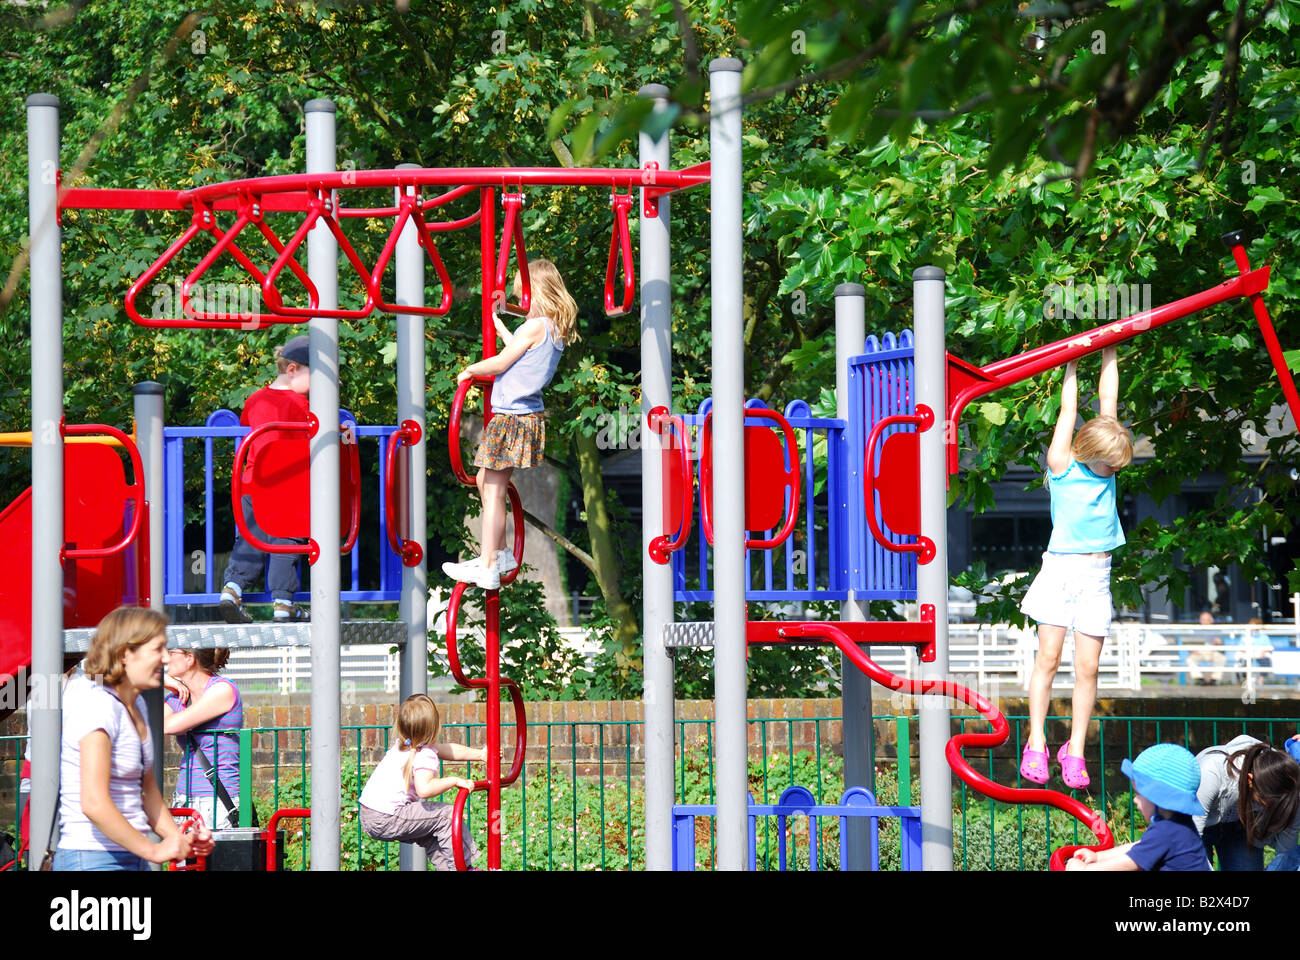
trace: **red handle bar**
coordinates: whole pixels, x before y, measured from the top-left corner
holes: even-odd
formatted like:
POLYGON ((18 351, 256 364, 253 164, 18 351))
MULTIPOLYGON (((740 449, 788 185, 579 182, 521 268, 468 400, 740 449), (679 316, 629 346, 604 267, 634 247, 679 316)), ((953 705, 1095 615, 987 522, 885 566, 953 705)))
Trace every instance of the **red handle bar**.
POLYGON ((667 407, 661 405, 654 408, 647 414, 647 425, 655 434, 663 435, 665 423, 674 428, 680 441, 679 471, 682 483, 682 501, 681 526, 672 540, 665 534, 653 538, 648 548, 649 557, 658 564, 666 564, 671 553, 683 548, 689 539, 693 508, 693 480, 689 439, 683 418, 670 413, 667 407))
POLYGON ((615 211, 605 280, 604 299, 605 313, 611 317, 623 316, 631 312, 635 289, 635 281, 629 223, 629 212, 633 200, 631 192, 622 195, 615 190, 611 196, 611 205, 615 211), (622 303, 615 301, 615 280, 617 263, 620 253, 623 261, 622 303))
POLYGON ((62 436, 82 436, 105 435, 117 440, 127 452, 131 462, 135 482, 129 488, 132 492, 131 500, 133 504, 131 524, 120 541, 112 546, 93 548, 64 548, 61 552, 61 560, 105 558, 121 553, 137 539, 146 510, 143 469, 141 457, 137 445, 123 432, 114 427, 98 424, 77 424, 71 425, 61 422, 60 427, 62 436))
MULTIPOLYGON (((761 407, 745 407, 744 418, 754 417, 774 420, 783 433, 791 466, 782 470, 785 485, 790 489, 790 498, 782 526, 772 539, 746 538, 745 549, 772 549, 781 544, 790 536, 798 519, 800 492, 800 473, 796 442, 793 430, 786 418, 776 411, 761 407)), ((701 505, 702 519, 707 541, 713 544, 713 532, 711 510, 711 497, 705 490, 712 491, 712 466, 710 457, 701 461, 701 505)), ((701 449, 711 451, 711 422, 713 410, 705 418, 701 440, 701 449)))
POLYGON ((502 198, 504 210, 502 238, 496 266, 494 281, 494 301, 499 295, 502 310, 508 313, 526 317, 531 301, 530 276, 520 214, 524 199, 522 192, 504 192, 502 198), (505 294, 505 288, 508 277, 509 258, 512 238, 521 279, 520 303, 511 304, 505 294))
POLYGON ((276 872, 277 868, 276 855, 276 831, 281 819, 308 819, 311 815, 311 808, 284 808, 274 812, 270 817, 262 833, 266 851, 266 872, 276 872))
POLYGON ((888 550, 898 553, 912 552, 918 554, 918 563, 929 563, 936 556, 936 546, 931 538, 918 534, 916 543, 897 544, 887 540, 876 519, 875 456, 877 442, 883 430, 888 426, 900 424, 913 424, 921 433, 934 425, 934 414, 926 404, 916 404, 916 415, 896 415, 883 418, 875 424, 868 437, 864 460, 864 510, 871 533, 877 542, 888 550))
POLYGON ((422 435, 420 424, 416 421, 408 419, 403 421, 399 429, 390 436, 387 444, 385 474, 385 498, 388 542, 393 551, 402 558, 403 565, 410 567, 418 565, 423 557, 422 548, 417 542, 403 538, 397 533, 397 527, 395 487, 397 476, 396 454, 399 444, 412 446, 420 442, 422 435))

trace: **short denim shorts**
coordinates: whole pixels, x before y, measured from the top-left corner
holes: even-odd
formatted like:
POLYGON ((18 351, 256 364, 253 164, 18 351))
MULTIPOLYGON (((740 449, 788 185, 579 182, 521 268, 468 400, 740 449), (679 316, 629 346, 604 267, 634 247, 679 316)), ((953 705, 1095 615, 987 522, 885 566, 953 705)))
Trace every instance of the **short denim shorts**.
POLYGON ((52 868, 56 871, 104 872, 111 871, 149 871, 149 865, 147 861, 125 850, 109 851, 83 850, 74 850, 59 848, 54 853, 52 868))

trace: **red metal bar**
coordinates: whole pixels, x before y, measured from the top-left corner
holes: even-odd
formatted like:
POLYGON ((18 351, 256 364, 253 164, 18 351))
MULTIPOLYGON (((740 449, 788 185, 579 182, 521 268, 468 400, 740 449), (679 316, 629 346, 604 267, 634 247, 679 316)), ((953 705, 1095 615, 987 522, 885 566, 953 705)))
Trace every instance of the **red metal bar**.
POLYGON ((272 813, 262 834, 267 856, 266 865, 267 872, 276 872, 278 865, 276 861, 276 832, 281 819, 309 819, 311 815, 310 808, 283 808, 272 813))
POLYGON ((474 376, 460 382, 452 404, 448 434, 448 453, 453 474, 463 485, 476 486, 476 480, 465 471, 460 443, 460 428, 464 404, 469 390, 476 386, 482 386, 486 395, 494 378, 474 376))
POLYGON ((520 316, 527 316, 531 301, 530 276, 521 218, 521 212, 524 201, 523 192, 503 192, 502 201, 504 209, 500 250, 496 262, 492 294, 495 307, 498 302, 501 311, 520 316), (521 285, 520 300, 518 304, 511 303, 506 292, 510 254, 513 244, 521 285))
MULTIPOLYGON (((1005 787, 978 773, 965 759, 962 751, 966 748, 982 748, 991 750, 1009 740, 1010 729, 1005 717, 995 705, 977 693, 954 682, 928 679, 910 680, 896 676, 878 665, 840 628, 844 625, 824 622, 786 624, 781 631, 788 639, 805 639, 820 638, 833 643, 872 680, 894 691, 915 695, 933 695, 950 697, 976 709, 994 727, 990 733, 960 733, 950 738, 945 749, 946 759, 956 775, 974 790, 997 801, 1014 804, 1043 804, 1062 810, 1077 819, 1094 834, 1098 843, 1087 848, 1098 851, 1113 848, 1114 840, 1105 818, 1082 803, 1057 791, 1005 787)), ((922 606, 922 620, 933 624, 934 606, 927 604, 922 606)), ((1053 869, 1057 869, 1057 856, 1053 855, 1053 869)), ((1070 855, 1080 847, 1069 847, 1070 855)))
MULTIPOLYGON (((889 541, 883 533, 876 519, 876 478, 875 463, 876 445, 883 430, 890 426, 904 424, 915 425, 919 433, 929 429, 934 425, 934 414, 926 404, 916 404, 916 415, 898 415, 886 417, 877 422, 869 434, 866 445, 863 470, 864 484, 864 503, 866 518, 873 537, 881 545, 892 552, 901 553, 911 552, 917 554, 918 563, 929 563, 936 555, 935 543, 931 538, 918 534, 916 543, 899 544, 889 541)), ((917 476, 918 493, 921 479, 917 476)))
MULTIPOLYGON (((840 621, 836 625, 851 641, 858 644, 915 646, 922 662, 933 662, 935 658, 935 626, 932 618, 921 622, 899 621, 840 621)), ((771 620, 757 621, 751 620, 746 623, 747 645, 762 645, 828 643, 833 641, 805 636, 791 636, 786 631, 791 625, 791 621, 771 620)))
MULTIPOLYGON (((1263 301, 1261 288, 1247 294, 1271 360, 1296 425, 1300 429, 1300 396, 1297 392, 1294 380, 1288 367, 1266 306, 1263 301)), ((1243 277, 1253 274, 1244 242, 1244 236, 1241 231, 1231 231, 1221 239, 1228 246, 1243 277)))
POLYGON ((612 317, 624 316, 631 311, 635 290, 635 278, 629 222, 629 213, 633 198, 631 192, 622 195, 615 190, 611 196, 611 205, 614 211, 613 225, 605 280, 604 299, 606 315, 612 317), (615 280, 619 255, 623 262, 622 302, 615 300, 615 280))
POLYGON ((61 436, 83 436, 104 435, 114 438, 126 451, 130 459, 135 481, 129 488, 133 505, 131 522, 121 541, 110 546, 95 548, 63 548, 60 554, 61 562, 70 559, 86 559, 105 558, 124 552, 138 537, 146 510, 143 467, 138 447, 124 432, 108 425, 88 424, 71 425, 60 422, 61 436))
POLYGON ((1133 338, 1142 333, 1226 301, 1241 298, 1250 299, 1288 402, 1300 423, 1300 401, 1283 358, 1261 297, 1268 284, 1270 267, 1251 269, 1238 234, 1229 234, 1239 240, 1232 249, 1241 274, 1211 288, 1131 316, 978 368, 948 353, 948 425, 946 429, 949 474, 958 471, 957 426, 963 411, 972 400, 1088 354, 1133 338))
POLYGON ((446 314, 452 306, 453 285, 424 219, 417 195, 404 196, 401 201, 401 209, 368 282, 368 289, 374 298, 378 308, 387 312, 438 316, 446 314), (407 220, 414 220, 420 246, 424 248, 437 276, 443 295, 436 307, 389 303, 382 297, 382 277, 392 256, 407 220))
MULTIPOLYGON (((180 825, 179 829, 182 834, 203 827, 205 821, 200 812, 194 808, 174 807, 168 810, 173 818, 184 817, 185 821, 180 825)), ((189 871, 206 872, 206 856, 195 856, 192 861, 169 861, 164 864, 164 870, 179 872, 189 871)))
POLYGON ((660 405, 652 409, 647 415, 648 428, 657 434, 662 435, 665 422, 676 429, 676 434, 680 439, 679 469, 682 483, 681 525, 674 538, 670 540, 667 534, 654 537, 648 547, 648 554, 654 562, 662 565, 669 561, 669 554, 683 548, 689 539, 693 509, 693 478, 689 440, 683 418, 670 413, 667 407, 660 405))
POLYGON ((423 558, 422 548, 417 542, 403 538, 397 531, 395 484, 397 473, 396 455, 399 444, 412 446, 420 442, 422 431, 417 421, 409 419, 402 421, 401 427, 389 437, 386 454, 385 487, 385 498, 388 541, 394 552, 401 557, 404 566, 417 566, 423 558))
MULTIPOLYGON (((272 430, 307 433, 309 437, 314 437, 319 427, 315 415, 311 413, 309 422, 285 421, 271 421, 252 427, 236 451, 232 473, 232 507, 238 534, 251 546, 263 552, 306 555, 312 565, 319 558, 319 546, 313 539, 304 544, 273 544, 262 541, 249 528, 243 517, 242 503, 245 463, 252 439, 272 430)), ((346 442, 343 446, 351 480, 352 497, 350 507, 350 523, 347 537, 340 547, 340 554, 347 554, 352 550, 358 537, 360 524, 360 487, 359 444, 346 442)))
MULTIPOLYGON (((774 420, 783 433, 790 466, 783 471, 786 486, 791 490, 783 524, 776 536, 770 539, 746 538, 745 549, 771 549, 781 544, 790 536, 798 520, 798 508, 800 496, 800 473, 796 442, 793 431, 788 422, 779 412, 762 407, 745 407, 745 418, 751 417, 774 420)), ((711 510, 712 473, 710 456, 704 456, 703 452, 711 452, 711 421, 713 410, 705 416, 700 443, 702 452, 700 473, 701 485, 701 507, 702 521, 708 543, 713 544, 713 533, 711 510)))

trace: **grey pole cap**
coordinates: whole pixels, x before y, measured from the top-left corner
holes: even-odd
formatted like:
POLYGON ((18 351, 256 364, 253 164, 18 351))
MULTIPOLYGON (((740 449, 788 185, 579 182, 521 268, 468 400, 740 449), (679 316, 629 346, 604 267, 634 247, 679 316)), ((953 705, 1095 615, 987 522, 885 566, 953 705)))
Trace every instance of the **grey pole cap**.
POLYGON ((913 280, 944 280, 946 276, 945 272, 942 268, 935 266, 925 266, 914 269, 913 280))
POLYGON ((308 113, 315 112, 321 112, 334 113, 336 109, 334 102, 331 100, 323 98, 308 100, 304 105, 304 112, 308 113))
POLYGON ((57 96, 45 93, 36 93, 28 96, 25 101, 26 107, 41 106, 51 106, 56 108, 60 106, 60 101, 57 96))
POLYGON ((409 163, 400 163, 393 169, 404 170, 423 169, 420 164, 413 163, 407 162, 409 163))
POLYGON ((847 296, 855 296, 860 297, 865 296, 865 286, 859 283, 850 282, 837 285, 834 290, 834 297, 847 296))
POLYGON ((669 88, 665 85, 657 83, 649 83, 640 87, 638 91, 638 96, 646 98, 667 98, 670 93, 669 88))
POLYGON ((743 71, 743 64, 739 59, 731 57, 721 57, 713 59, 710 63, 709 68, 709 73, 728 71, 735 72, 739 72, 743 71))
POLYGON ((145 381, 136 384, 133 389, 133 394, 137 396, 146 395, 164 395, 165 389, 163 385, 154 381, 145 381))

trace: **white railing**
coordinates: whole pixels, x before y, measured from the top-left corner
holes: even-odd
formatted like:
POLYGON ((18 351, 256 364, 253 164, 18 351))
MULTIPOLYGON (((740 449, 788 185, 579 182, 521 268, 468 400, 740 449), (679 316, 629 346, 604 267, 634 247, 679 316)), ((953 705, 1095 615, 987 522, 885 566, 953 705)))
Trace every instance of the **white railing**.
MULTIPOLYGON (((1099 689, 1140 691, 1144 684, 1196 684, 1199 678, 1207 683, 1242 685, 1244 696, 1252 696, 1262 683, 1292 684, 1300 680, 1300 633, 1295 626, 1248 627, 1240 624, 1149 624, 1116 622, 1103 647, 1098 680, 1099 689)), ((1035 631, 1005 625, 949 624, 949 675, 982 692, 1011 687, 1026 688, 1038 646, 1035 631)), ((244 692, 289 694, 310 689, 310 649, 306 647, 234 649, 225 672, 244 692)), ((399 688, 399 655, 382 646, 343 646, 341 675, 344 694, 370 690, 396 694, 399 688)), ((873 646, 872 656, 881 666, 909 679, 919 677, 917 656, 904 647, 873 646)), ((582 627, 565 627, 559 631, 569 645, 589 660, 600 650, 582 627)), ((1072 642, 1066 641, 1054 688, 1070 688, 1073 682, 1072 642)))

